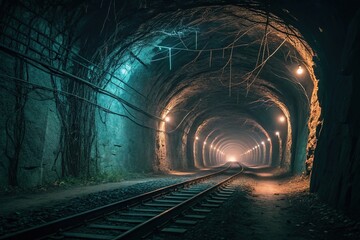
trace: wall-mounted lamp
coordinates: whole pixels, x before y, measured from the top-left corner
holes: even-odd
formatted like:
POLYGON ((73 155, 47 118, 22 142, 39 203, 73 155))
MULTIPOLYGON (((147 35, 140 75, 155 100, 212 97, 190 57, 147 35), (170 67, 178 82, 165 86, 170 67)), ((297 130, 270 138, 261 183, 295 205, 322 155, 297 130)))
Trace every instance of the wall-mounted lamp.
POLYGON ((302 75, 304 71, 304 69, 300 66, 302 65, 299 65, 297 71, 296 69, 296 73, 299 75, 302 75))

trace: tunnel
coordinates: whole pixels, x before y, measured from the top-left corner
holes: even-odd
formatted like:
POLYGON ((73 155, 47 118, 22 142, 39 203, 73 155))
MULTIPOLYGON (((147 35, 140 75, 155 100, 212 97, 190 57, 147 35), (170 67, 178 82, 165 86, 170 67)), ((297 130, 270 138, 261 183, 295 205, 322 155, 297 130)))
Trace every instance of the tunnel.
POLYGON ((359 3, 342 1, 224 0, 175 0, 89 1, 1 0, 1 22, 0 49, 1 139, 0 180, 1 190, 18 188, 27 189, 62 182, 62 179, 93 179, 99 176, 120 176, 128 172, 143 174, 167 174, 213 168, 233 161, 249 168, 260 168, 276 170, 287 176, 301 176, 307 179, 309 191, 330 206, 352 217, 360 218, 360 157, 358 94, 359 86, 359 30, 360 18, 359 3))

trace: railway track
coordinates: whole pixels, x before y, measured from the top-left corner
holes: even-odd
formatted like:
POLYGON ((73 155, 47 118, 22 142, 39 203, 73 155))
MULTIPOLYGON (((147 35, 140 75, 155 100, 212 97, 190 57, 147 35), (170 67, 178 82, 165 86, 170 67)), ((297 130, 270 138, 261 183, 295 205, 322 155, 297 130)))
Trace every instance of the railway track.
POLYGON ((223 170, 177 184, 166 187, 88 211, 31 228, 0 237, 0 239, 99 239, 103 240, 112 239, 139 239, 149 235, 156 230, 163 233, 182 233, 186 231, 186 226, 192 225, 196 224, 198 220, 205 218, 205 214, 211 211, 210 208, 217 207, 231 195, 232 191, 225 185, 241 173, 243 169, 240 165, 236 167, 229 163, 223 170))

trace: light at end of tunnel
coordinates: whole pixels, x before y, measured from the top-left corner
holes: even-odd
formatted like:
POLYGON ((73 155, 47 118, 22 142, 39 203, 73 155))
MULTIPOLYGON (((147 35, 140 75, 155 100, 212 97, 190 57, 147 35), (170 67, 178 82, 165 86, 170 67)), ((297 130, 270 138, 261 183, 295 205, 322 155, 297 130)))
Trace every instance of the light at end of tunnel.
POLYGON ((276 131, 275 133, 278 137, 280 135, 279 131, 276 131))
POLYGON ((304 69, 299 65, 297 71, 296 69, 296 73, 299 75, 302 75, 304 71, 304 69))
POLYGON ((237 161, 235 157, 233 156, 228 156, 227 159, 229 162, 236 162, 237 161))
POLYGON ((286 119, 284 116, 280 116, 279 118, 279 122, 284 123, 286 119))

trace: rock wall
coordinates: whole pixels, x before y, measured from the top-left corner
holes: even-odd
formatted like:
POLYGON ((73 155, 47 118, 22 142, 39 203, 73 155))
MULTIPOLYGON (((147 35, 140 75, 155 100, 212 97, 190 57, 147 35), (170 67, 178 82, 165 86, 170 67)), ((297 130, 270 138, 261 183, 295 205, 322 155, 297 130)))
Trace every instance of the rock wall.
MULTIPOLYGON (((46 20, 46 16, 28 9, 40 12, 42 8, 34 6, 13 5, 9 4, 7 14, 0 17, 5 24, 0 39, 1 46, 0 53, 1 62, 0 69, 0 188, 10 185, 29 187, 50 183, 60 178, 74 174, 66 168, 75 164, 84 175, 74 175, 88 177, 98 173, 113 174, 129 171, 150 171, 154 160, 155 132, 151 129, 142 127, 122 115, 130 115, 118 101, 100 94, 94 99, 94 89, 88 87, 80 81, 94 81, 90 73, 92 68, 80 65, 75 60, 81 49, 79 42, 67 41, 76 37, 65 31, 60 34, 56 32, 64 26, 66 30, 75 31, 66 25, 62 26, 62 19, 51 23, 46 20), (92 130, 93 135, 87 136, 82 129, 92 130), (94 115, 86 114, 88 110, 95 110, 94 115), (81 148, 88 142, 89 149, 81 148), (109 111, 118 113, 112 115, 109 111)), ((121 89, 104 89, 145 109, 144 103, 131 96, 125 94, 121 89)), ((152 127, 147 118, 139 114, 137 122, 145 126, 152 127)), ((106 73, 104 79, 97 79, 105 82, 109 80, 106 73)), ((131 69, 120 69, 126 74, 131 69)), ((48 11, 55 14, 57 10, 52 9, 48 11)), ((139 80, 137 85, 143 85, 139 80)))
POLYGON ((323 107, 323 117, 324 121, 318 141, 318 146, 316 150, 311 182, 311 190, 318 193, 321 197, 329 202, 334 206, 338 208, 344 209, 352 214, 360 216, 360 173, 360 113, 359 109, 360 75, 360 43, 360 10, 358 10, 347 29, 346 33, 345 42, 338 42, 338 49, 342 50, 341 54, 342 56, 341 60, 336 59, 336 49, 333 49, 334 55, 329 51, 327 60, 328 64, 323 69, 323 76, 320 82, 320 89, 321 96, 320 101, 323 107))
POLYGON ((60 129, 60 123, 57 111, 53 92, 45 89, 52 89, 52 84, 50 80, 50 75, 47 71, 39 69, 38 65, 29 59, 40 59, 43 55, 50 57, 52 46, 48 44, 46 37, 40 35, 35 32, 40 29, 45 33, 50 30, 42 20, 36 21, 31 18, 31 14, 20 15, 17 9, 7 8, 16 18, 3 18, 3 21, 9 24, 3 28, 1 39, 0 66, 0 97, 1 101, 0 116, 0 186, 17 185, 28 187, 40 185, 46 182, 53 181, 61 175, 60 161, 61 155, 59 151, 60 129), (33 26, 28 25, 29 21, 33 26))

